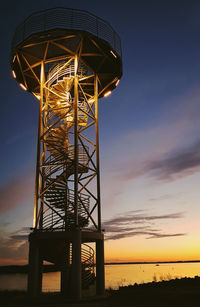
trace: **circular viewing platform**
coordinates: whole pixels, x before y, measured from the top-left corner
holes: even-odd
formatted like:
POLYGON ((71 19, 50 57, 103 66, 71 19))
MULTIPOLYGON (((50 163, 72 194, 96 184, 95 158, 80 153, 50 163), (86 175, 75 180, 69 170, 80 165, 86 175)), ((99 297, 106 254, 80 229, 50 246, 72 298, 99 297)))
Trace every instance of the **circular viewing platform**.
POLYGON ((122 75, 122 60, 121 43, 120 38, 109 23, 98 17, 86 11, 68 8, 58 7, 34 13, 27 18, 17 27, 12 41, 11 52, 11 67, 14 77, 24 88, 30 92, 35 93, 39 92, 40 67, 41 61, 50 65, 76 53, 78 46, 82 44, 80 56, 80 60, 89 70, 98 75, 99 83, 99 97, 104 96, 108 91, 112 91, 117 85, 122 75))

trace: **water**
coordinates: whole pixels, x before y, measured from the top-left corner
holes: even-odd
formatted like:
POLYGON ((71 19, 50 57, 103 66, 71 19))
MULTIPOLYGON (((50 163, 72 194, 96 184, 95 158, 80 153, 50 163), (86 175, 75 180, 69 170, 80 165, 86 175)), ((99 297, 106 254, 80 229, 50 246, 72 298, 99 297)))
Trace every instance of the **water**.
MULTIPOLYGON (((105 283, 106 289, 112 288, 116 289, 120 286, 131 285, 129 284, 139 283, 137 284, 155 281, 168 280, 176 278, 200 276, 200 263, 170 263, 168 264, 130 264, 108 265, 105 266, 105 283)), ((27 274, 4 274, 0 276, 0 290, 25 290, 27 286, 27 274)), ((52 273, 47 273, 43 274, 43 291, 59 291, 60 287, 60 272, 54 272, 52 273)))

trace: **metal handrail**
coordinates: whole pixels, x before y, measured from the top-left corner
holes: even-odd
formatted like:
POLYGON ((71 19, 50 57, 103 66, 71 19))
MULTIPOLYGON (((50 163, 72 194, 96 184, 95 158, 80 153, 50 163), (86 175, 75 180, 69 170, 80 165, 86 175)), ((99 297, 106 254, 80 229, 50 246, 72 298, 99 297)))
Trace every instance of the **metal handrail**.
MULTIPOLYGON (((61 228, 65 229, 65 223, 68 223, 67 226, 74 226, 74 190, 68 189, 67 195, 65 190, 61 190, 56 187, 51 187, 44 195, 47 201, 49 201, 54 208, 54 210, 49 213, 43 215, 43 226, 44 230, 53 230, 56 225, 56 228, 61 228), (65 210, 66 204, 68 204, 67 209, 67 216, 65 216, 65 210)), ((79 219, 84 219, 86 225, 88 222, 88 216, 87 211, 89 211, 90 200, 90 196, 84 193, 80 193, 78 203, 78 211, 79 219)))
MULTIPOLYGON (((47 78, 47 82, 48 86, 50 86, 56 81, 57 83, 59 79, 63 77, 74 78, 74 73, 75 69, 74 66, 74 62, 67 66, 65 66, 65 62, 62 62, 57 64, 51 68, 49 70, 47 78)), ((81 77, 86 75, 87 73, 86 67, 80 66, 78 68, 77 74, 81 77)))
POLYGON ((82 277, 83 287, 86 287, 92 283, 94 279, 94 250, 88 245, 87 244, 83 244, 83 246, 81 252, 82 273, 82 277))
POLYGON ((43 32, 54 29, 64 29, 84 31, 91 33, 97 37, 102 39, 109 43, 114 50, 121 56, 121 42, 119 37, 110 24, 104 20, 98 17, 93 14, 83 10, 74 9, 61 7, 53 8, 37 12, 32 14, 21 23, 17 26, 12 42, 12 52, 14 52, 15 47, 22 42, 32 34, 43 32))

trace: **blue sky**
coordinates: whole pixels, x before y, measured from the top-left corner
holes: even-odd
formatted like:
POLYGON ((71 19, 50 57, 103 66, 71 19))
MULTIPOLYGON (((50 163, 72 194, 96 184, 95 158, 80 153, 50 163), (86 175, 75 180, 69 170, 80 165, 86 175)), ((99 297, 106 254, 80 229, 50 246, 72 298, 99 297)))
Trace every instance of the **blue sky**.
POLYGON ((200 5, 199 1, 127 1, 78 1, 37 1, 32 2, 22 1, 7 1, 2 5, 0 22, 2 31, 1 58, 1 146, 0 208, 2 264, 8 259, 12 262, 25 258, 26 243, 19 239, 32 224, 34 171, 35 172, 38 107, 36 100, 30 94, 23 91, 12 77, 9 65, 9 56, 11 40, 17 25, 33 12, 52 7, 61 6, 84 9, 110 22, 121 38, 123 55, 123 76, 117 88, 109 97, 100 100, 100 133, 102 196, 102 208, 104 224, 107 228, 106 255, 107 259, 149 260, 153 248, 155 252, 152 259, 193 259, 200 258, 200 251, 197 247, 199 234, 198 223, 200 216, 199 201, 200 157, 199 159, 200 141, 199 135, 200 127, 200 39, 200 5), (121 245, 126 253, 120 258, 117 254, 117 246, 121 245), (140 251, 136 258, 134 247, 140 244, 140 251), (21 245, 21 251, 17 259, 14 254, 21 245), (164 247, 165 254, 160 254, 160 246, 164 247), (175 246, 174 252, 168 246, 175 246), (119 236, 123 232, 123 238, 119 236))

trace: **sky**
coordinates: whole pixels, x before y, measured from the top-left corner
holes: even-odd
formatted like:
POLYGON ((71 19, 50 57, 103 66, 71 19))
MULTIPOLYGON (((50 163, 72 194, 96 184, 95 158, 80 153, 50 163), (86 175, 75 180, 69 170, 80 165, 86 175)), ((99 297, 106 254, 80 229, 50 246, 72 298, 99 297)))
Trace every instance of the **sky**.
POLYGON ((38 105, 34 97, 22 90, 12 77, 9 65, 10 45, 16 26, 32 13, 44 9, 60 6, 87 10, 109 22, 121 37, 123 58, 123 76, 118 86, 109 97, 101 99, 99 105, 101 185, 102 211, 103 228, 105 229, 105 261, 146 261, 195 260, 200 259, 200 208, 199 204, 200 160, 200 20, 200 2, 191 0, 157 1, 152 0, 124 1, 105 0, 65 1, 7 1, 1 4, 0 16, 1 30, 1 108, 0 135, 1 139, 0 154, 1 173, 0 180, 0 265, 9 264, 22 264, 27 262, 28 246, 27 235, 32 224, 37 131, 38 105))

